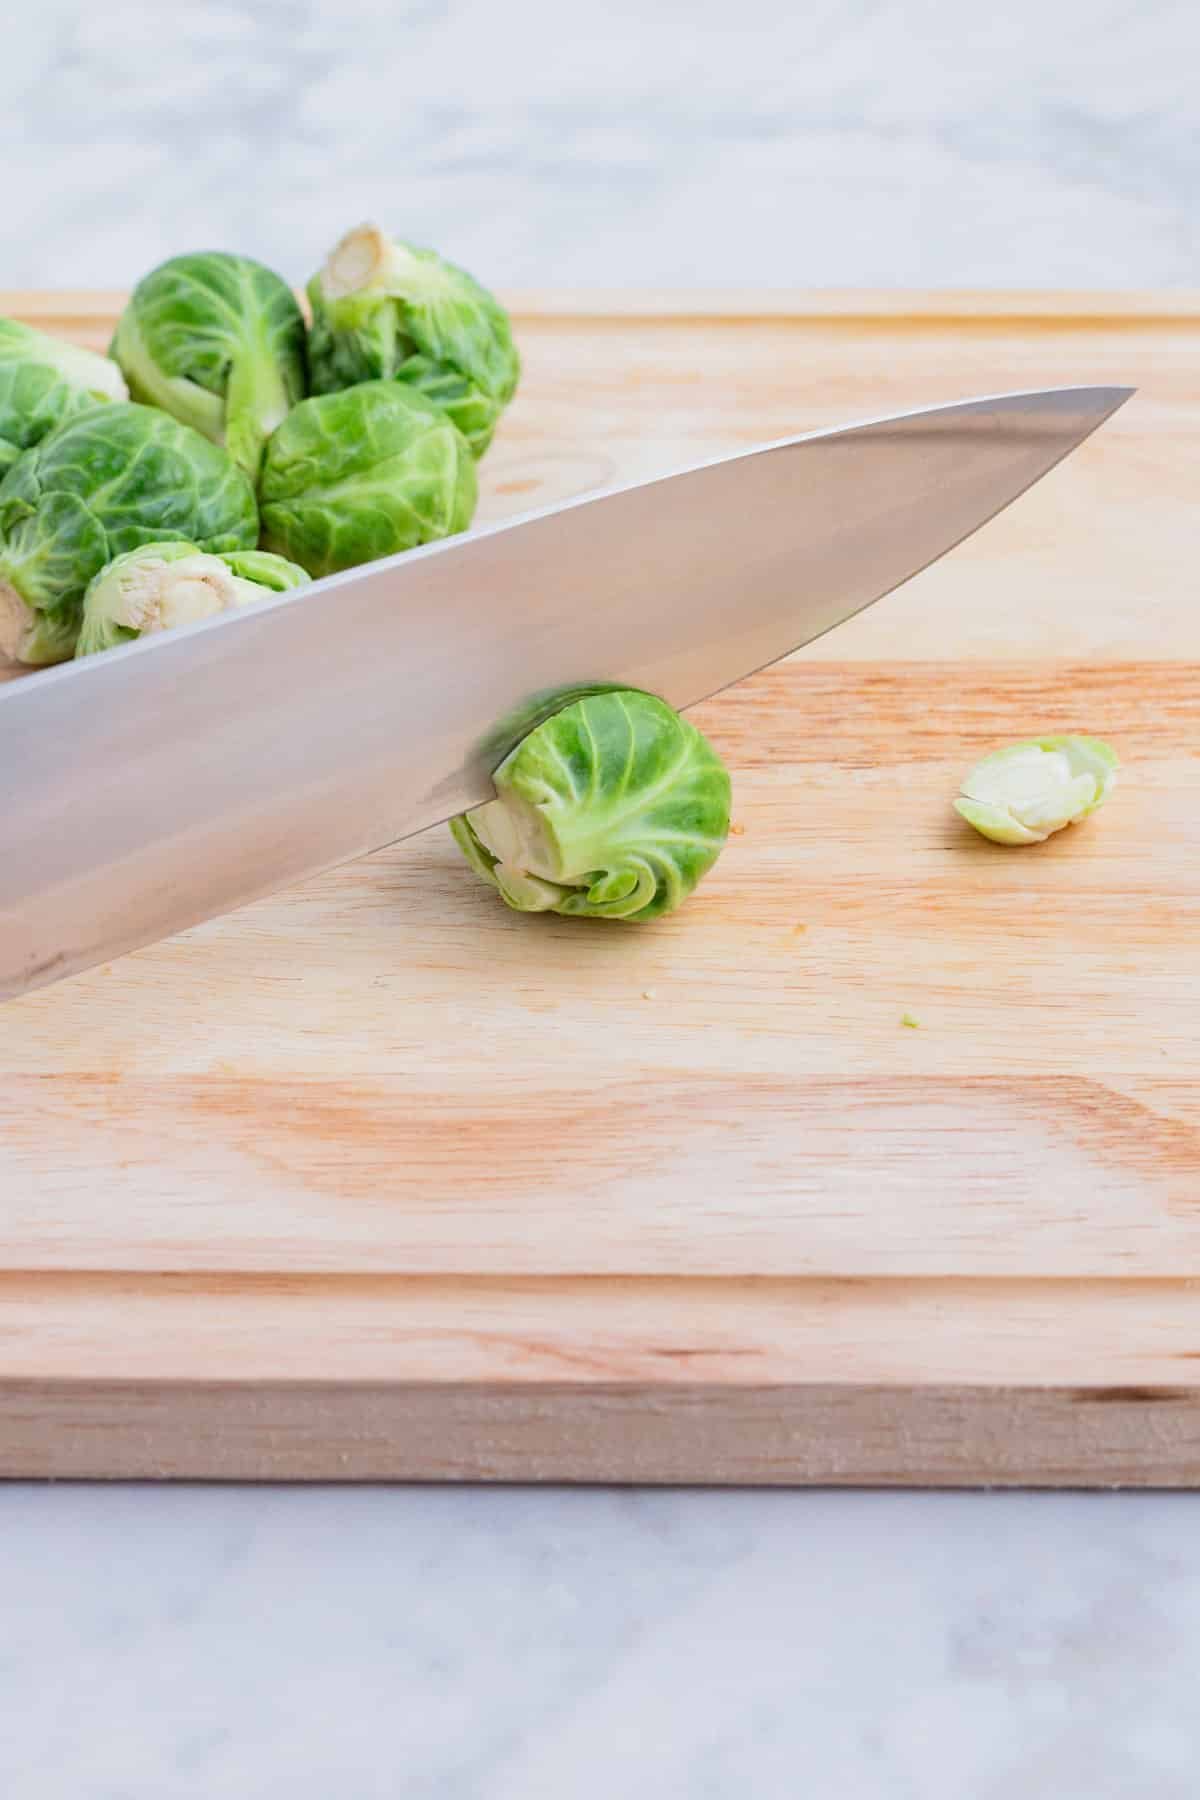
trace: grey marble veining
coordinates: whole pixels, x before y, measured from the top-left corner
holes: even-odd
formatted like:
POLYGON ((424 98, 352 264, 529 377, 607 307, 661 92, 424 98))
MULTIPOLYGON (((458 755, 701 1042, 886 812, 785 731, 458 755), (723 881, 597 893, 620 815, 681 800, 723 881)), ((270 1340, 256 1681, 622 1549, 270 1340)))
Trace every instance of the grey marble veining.
POLYGON ((23 1800, 276 1800, 664 1800, 784 1800, 846 1793, 856 1800, 1194 1800, 1200 1759, 1195 1672, 1200 1630, 1200 1533, 1191 1496, 907 1495, 490 1490, 15 1489, 0 1490, 0 1791, 23 1800))
MULTIPOLYGON (((49 1488, 0 1486, 0 1793, 15 1800, 584 1800, 789 1800, 843 1793, 855 1800, 1191 1800, 1200 1781, 1200 1498, 381 1490, 49 1488)), ((302 280, 345 226, 366 215, 444 249, 497 285, 1200 285, 1199 11, 1192 0, 1011 0, 1001 8, 946 0, 611 1, 588 9, 545 0, 215 0, 17 0, 5 20, 6 103, 0 115, 0 286, 124 286, 169 252, 206 245, 246 249, 302 280)))
POLYGON ((19 0, 5 32, 6 65, 20 72, 0 118, 0 156, 8 177, 0 223, 0 285, 126 285, 166 253, 206 245, 246 249, 302 280, 344 227, 366 215, 444 248, 495 284, 1130 285, 1200 283, 1200 142, 1195 101, 1200 15, 1192 0, 1014 0, 1000 8, 944 0, 741 0, 615 0, 590 8, 551 1, 224 0, 216 4, 19 0))

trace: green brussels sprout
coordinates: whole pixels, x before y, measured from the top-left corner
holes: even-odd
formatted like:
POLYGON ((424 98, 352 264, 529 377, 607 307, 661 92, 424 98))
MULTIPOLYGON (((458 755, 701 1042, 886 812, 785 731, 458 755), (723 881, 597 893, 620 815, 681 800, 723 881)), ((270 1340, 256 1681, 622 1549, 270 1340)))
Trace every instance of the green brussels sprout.
POLYGON ((463 433, 476 459, 488 449, 499 415, 515 393, 520 367, 508 316, 493 296, 469 275, 431 251, 391 239, 375 225, 366 224, 344 235, 308 288, 312 317, 309 357, 313 393, 332 392, 367 380, 393 378, 421 390, 445 412, 463 433))
POLYGON ((1054 833, 1096 811, 1113 789, 1119 764, 1116 753, 1103 741, 1089 737, 1059 736, 1023 742, 991 754, 978 763, 964 781, 954 808, 982 835, 1000 844, 1017 845, 1042 842, 1054 833))
POLYGON ((310 582, 307 572, 282 558, 257 550, 211 554, 184 540, 142 545, 115 558, 92 579, 84 596, 82 624, 74 652, 77 657, 101 652, 154 632, 205 619, 310 582))
POLYGON ((0 477, 25 450, 37 444, 55 428, 81 412, 104 403, 129 399, 121 370, 110 358, 85 350, 10 319, 0 317, 0 477))
POLYGON ((653 695, 627 689, 588 693, 541 723, 501 762, 494 775, 496 798, 452 821, 450 830, 471 865, 513 909, 622 920, 649 920, 676 909, 715 862, 729 833, 731 780, 716 751, 696 728, 653 695))
POLYGON ((259 487, 264 547, 298 562, 316 577, 409 549, 467 528, 473 515, 477 494, 475 467, 463 438, 446 416, 416 391, 388 381, 376 381, 305 400, 292 411, 269 442, 259 487))
POLYGON ((267 438, 306 391, 304 320, 292 291, 277 274, 252 259, 222 252, 205 252, 174 257, 153 270, 136 287, 118 323, 110 351, 124 371, 134 400, 154 404, 226 448, 231 457, 256 481, 267 438))
POLYGON ((44 664, 71 657, 81 622, 83 595, 92 577, 116 556, 142 544, 182 538, 209 552, 254 548, 258 533, 257 507, 249 479, 218 447, 163 412, 133 403, 94 408, 64 425, 18 460, 0 483, 0 652, 22 662, 44 664))

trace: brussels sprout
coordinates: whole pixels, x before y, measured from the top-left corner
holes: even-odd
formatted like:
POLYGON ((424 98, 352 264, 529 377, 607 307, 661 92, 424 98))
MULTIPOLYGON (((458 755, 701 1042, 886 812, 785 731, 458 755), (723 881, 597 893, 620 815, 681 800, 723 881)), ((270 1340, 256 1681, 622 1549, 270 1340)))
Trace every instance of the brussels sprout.
POLYGON ((76 347, 11 319, 0 318, 0 477, 25 450, 37 444, 55 428, 80 413, 105 403, 129 399, 121 370, 110 358, 76 347))
POLYGON ((254 260, 220 251, 177 256, 156 268, 138 284, 119 321, 110 351, 125 373, 134 400, 154 404, 226 448, 233 459, 256 481, 266 439, 305 392, 305 324, 293 293, 280 277, 254 260))
POLYGON ((520 371, 507 314, 494 297, 468 274, 430 251, 390 239, 377 226, 366 224, 347 233, 307 288, 312 312, 309 355, 313 393, 331 392, 371 379, 394 378, 426 393, 459 427, 477 459, 488 447, 500 414, 514 394, 520 371))
POLYGON ((261 551, 228 552, 214 556, 183 540, 143 545, 117 557, 93 578, 84 597, 83 620, 75 651, 77 657, 104 651, 150 633, 201 620, 310 582, 306 571, 280 557, 261 551))
POLYGON ((218 447, 161 411, 135 404, 96 407, 64 425, 17 461, 0 484, 0 652, 27 663, 51 663, 72 656, 80 623, 84 593, 91 579, 114 557, 141 544, 181 538, 206 551, 252 549, 257 539, 257 510, 250 481, 218 447))
POLYGON ((493 774, 497 798, 452 821, 451 831, 471 865, 515 909, 624 920, 649 920, 677 908, 716 860, 729 832, 730 776, 714 749, 697 729, 654 696, 629 689, 594 693, 574 701, 538 726, 506 757, 493 774))
POLYGON ((319 576, 382 557, 464 530, 471 521, 477 496, 475 468, 462 436, 443 413, 414 390, 386 381, 376 381, 302 401, 270 439, 260 482, 263 544, 319 576))
POLYGON ((1115 784, 1119 758, 1109 745, 1095 738, 1058 736, 1018 744, 984 757, 964 780, 955 808, 978 832, 997 843, 1012 845, 1036 843, 1093 812, 1103 803, 1115 784))

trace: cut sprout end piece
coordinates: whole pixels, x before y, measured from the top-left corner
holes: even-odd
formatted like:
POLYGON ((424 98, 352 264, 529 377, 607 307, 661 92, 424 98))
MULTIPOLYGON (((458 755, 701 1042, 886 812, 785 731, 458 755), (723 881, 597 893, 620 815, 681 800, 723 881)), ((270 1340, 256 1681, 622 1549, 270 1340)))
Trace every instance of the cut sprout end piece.
POLYGON ((1014 845, 1038 843, 1070 824, 1078 822, 1102 806, 1115 785, 1119 763, 1115 751, 1100 739, 1078 736, 1054 736, 1019 743, 986 756, 969 772, 954 803, 957 812, 982 835, 999 844, 1014 845))

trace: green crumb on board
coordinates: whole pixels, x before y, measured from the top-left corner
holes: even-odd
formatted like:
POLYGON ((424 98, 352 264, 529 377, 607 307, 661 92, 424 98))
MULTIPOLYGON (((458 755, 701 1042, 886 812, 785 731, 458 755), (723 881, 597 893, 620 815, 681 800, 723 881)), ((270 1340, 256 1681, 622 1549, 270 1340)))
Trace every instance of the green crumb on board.
POLYGON ((902 1026, 910 1029, 918 1029, 920 1026, 920 1022, 914 1014, 906 1012, 901 1015, 901 1021, 902 1026))

